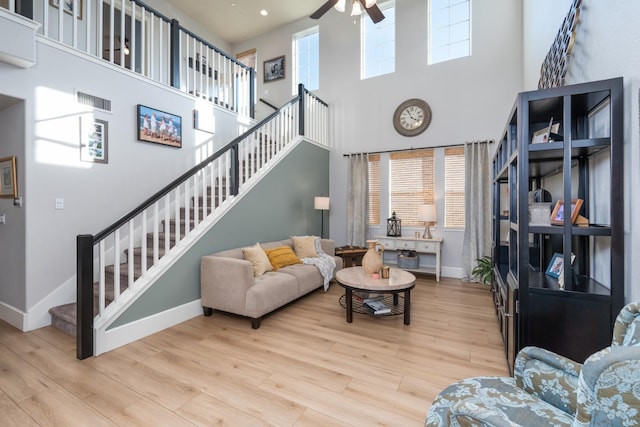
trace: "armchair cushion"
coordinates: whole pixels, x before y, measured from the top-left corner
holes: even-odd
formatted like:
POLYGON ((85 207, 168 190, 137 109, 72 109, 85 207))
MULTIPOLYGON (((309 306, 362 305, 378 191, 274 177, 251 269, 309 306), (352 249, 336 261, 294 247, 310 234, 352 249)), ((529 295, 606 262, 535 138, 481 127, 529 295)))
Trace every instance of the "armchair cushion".
POLYGON ((476 377, 452 384, 440 393, 430 408, 425 425, 429 427, 444 426, 544 426, 570 426, 573 420, 573 416, 539 399, 535 396, 518 387, 514 378, 500 377, 476 377))
POLYGON ((576 416, 576 426, 586 426, 613 425, 626 426, 637 425, 640 418, 640 352, 637 347, 628 347, 612 346, 593 354, 585 361, 579 383, 578 390, 578 406, 576 416))
POLYGON ((529 346, 522 349, 518 354, 515 362, 514 375, 517 385, 525 391, 532 394, 569 414, 574 414, 576 410, 576 392, 578 380, 582 365, 562 356, 541 348, 529 346))
POLYGON ((627 346, 640 346, 640 303, 629 303, 620 312, 615 322, 612 343, 612 345, 627 346))

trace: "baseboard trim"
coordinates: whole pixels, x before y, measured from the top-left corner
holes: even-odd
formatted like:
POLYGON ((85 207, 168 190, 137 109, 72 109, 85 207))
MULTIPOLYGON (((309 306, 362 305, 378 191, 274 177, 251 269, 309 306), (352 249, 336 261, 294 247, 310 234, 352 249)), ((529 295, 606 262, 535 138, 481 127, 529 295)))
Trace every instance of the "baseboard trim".
POLYGON ((96 356, 143 338, 203 314, 201 300, 199 299, 182 305, 153 315, 109 330, 95 331, 95 356, 96 356))
POLYGON ((16 308, 6 304, 0 301, 0 320, 4 321, 9 324, 22 331, 25 331, 26 317, 26 313, 16 308))

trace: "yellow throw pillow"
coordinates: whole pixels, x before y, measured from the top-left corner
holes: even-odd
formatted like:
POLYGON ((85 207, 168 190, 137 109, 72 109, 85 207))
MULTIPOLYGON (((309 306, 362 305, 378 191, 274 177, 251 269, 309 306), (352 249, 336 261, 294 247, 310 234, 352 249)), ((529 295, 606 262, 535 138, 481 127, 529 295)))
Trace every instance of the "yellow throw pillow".
POLYGON ((274 271, 286 266, 295 264, 299 264, 302 262, 300 260, 289 246, 283 246, 270 249, 265 250, 265 251, 272 266, 274 271))
POLYGON ((254 246, 245 248, 242 249, 244 258, 245 260, 250 261, 253 267, 254 277, 258 277, 264 274, 266 272, 274 270, 265 252, 257 242, 254 246))
POLYGON ((293 242, 294 250, 297 257, 301 259, 304 258, 312 258, 319 257, 315 248, 315 236, 292 236, 291 238, 293 242))

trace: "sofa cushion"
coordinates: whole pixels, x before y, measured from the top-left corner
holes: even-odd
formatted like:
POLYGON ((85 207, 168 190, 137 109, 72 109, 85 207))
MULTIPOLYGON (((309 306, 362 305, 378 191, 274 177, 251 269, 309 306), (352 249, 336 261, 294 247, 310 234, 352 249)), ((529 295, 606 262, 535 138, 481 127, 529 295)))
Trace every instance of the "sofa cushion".
POLYGON ((293 242, 294 250, 297 257, 301 259, 304 258, 314 258, 318 256, 315 246, 316 242, 316 236, 292 236, 291 238, 293 242))
POLYGON ((243 253, 244 259, 250 261, 253 267, 254 277, 258 277, 262 275, 266 272, 273 270, 273 268, 270 262, 268 257, 265 252, 262 248, 258 242, 254 246, 250 247, 243 248, 243 253))
POLYGON ((298 264, 282 267, 278 272, 289 274, 297 278, 298 296, 303 295, 323 285, 323 278, 318 268, 314 265, 298 264))
POLYGON ((272 249, 266 249, 265 251, 273 268, 274 271, 286 266, 301 263, 300 259, 296 256, 291 247, 287 246, 282 246, 272 249))

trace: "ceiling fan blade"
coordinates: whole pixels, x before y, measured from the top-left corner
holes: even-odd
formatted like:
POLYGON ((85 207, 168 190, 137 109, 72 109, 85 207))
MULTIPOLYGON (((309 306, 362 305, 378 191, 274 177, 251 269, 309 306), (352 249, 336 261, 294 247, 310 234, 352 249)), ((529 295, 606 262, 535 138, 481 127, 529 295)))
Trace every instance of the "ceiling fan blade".
POLYGON ((386 18, 380 9, 376 4, 368 8, 367 9, 365 0, 360 0, 362 7, 367 13, 373 22, 373 23, 377 23, 386 18))
POLYGON ((334 6, 338 3, 338 0, 328 0, 327 2, 323 4, 320 8, 310 15, 310 18, 314 19, 318 19, 321 17, 334 6))

